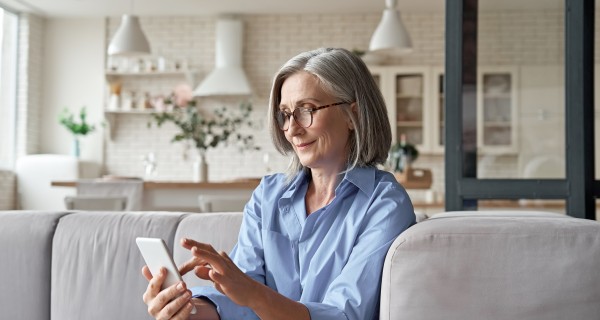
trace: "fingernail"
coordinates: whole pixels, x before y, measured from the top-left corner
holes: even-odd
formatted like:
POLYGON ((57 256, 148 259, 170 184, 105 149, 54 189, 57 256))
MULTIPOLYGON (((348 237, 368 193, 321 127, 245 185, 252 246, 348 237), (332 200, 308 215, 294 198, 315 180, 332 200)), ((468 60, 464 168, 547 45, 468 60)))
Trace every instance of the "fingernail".
POLYGON ((177 286, 176 288, 179 290, 183 290, 184 286, 183 287, 183 283, 180 282, 177 286))

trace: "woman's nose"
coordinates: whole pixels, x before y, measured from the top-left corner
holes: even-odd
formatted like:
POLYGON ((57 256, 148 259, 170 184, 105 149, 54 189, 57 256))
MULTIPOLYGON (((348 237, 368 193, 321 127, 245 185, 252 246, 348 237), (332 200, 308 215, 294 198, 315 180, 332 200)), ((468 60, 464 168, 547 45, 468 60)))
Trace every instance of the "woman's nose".
POLYGON ((288 133, 292 135, 296 135, 303 130, 305 129, 299 125, 296 120, 294 116, 292 116, 289 118, 289 122, 288 133))

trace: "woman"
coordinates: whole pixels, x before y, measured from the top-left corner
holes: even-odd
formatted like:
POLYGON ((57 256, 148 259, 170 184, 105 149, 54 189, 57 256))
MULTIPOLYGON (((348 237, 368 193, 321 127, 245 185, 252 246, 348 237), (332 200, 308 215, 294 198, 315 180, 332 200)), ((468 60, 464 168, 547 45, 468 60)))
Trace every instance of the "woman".
POLYGON ((216 252, 210 245, 183 238, 182 245, 191 251, 193 258, 181 267, 182 274, 194 270, 197 276, 213 281, 215 286, 187 289, 183 283, 159 291, 165 276, 163 272, 153 279, 146 267, 142 271, 150 283, 144 296, 150 314, 158 319, 341 319, 377 319, 382 267, 387 250, 396 237, 415 222, 412 204, 406 192, 389 173, 378 170, 374 166, 385 162, 391 142, 391 132, 384 101, 369 71, 361 59, 344 49, 318 49, 300 54, 286 63, 275 76, 270 98, 269 117, 270 131, 277 150, 293 156, 288 172, 264 177, 244 209, 244 217, 237 244, 229 256, 223 252, 216 252), (189 314, 195 305, 196 314, 189 314))

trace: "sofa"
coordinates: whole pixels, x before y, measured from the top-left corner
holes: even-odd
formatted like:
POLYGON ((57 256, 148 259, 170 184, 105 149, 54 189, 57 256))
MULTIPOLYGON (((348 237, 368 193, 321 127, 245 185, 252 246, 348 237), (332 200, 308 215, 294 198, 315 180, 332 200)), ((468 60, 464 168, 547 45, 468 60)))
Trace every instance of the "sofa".
MULTIPOLYGON (((536 212, 450 212, 436 215, 413 226, 400 235, 389 249, 382 275, 380 319, 600 319, 600 223, 556 214, 536 212)), ((178 264, 186 259, 187 253, 177 244, 180 237, 190 237, 212 244, 218 250, 230 250, 234 245, 242 217, 242 213, 121 212, 23 211, 0 211, 0 319, 150 319, 141 298, 147 284, 140 271, 144 264, 134 241, 137 236, 164 238, 171 249, 178 264)), ((207 284, 188 274, 185 279, 189 286, 207 284)))

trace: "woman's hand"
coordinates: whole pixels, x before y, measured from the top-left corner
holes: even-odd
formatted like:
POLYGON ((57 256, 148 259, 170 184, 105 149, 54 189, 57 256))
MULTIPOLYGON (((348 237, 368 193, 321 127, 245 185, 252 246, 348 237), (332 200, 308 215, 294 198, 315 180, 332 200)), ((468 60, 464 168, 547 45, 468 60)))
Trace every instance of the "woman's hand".
POLYGON ((191 291, 187 290, 186 286, 184 282, 180 282, 161 291, 161 287, 167 275, 167 269, 161 268, 160 272, 153 278, 147 266, 143 266, 142 273, 149 282, 148 286, 143 296, 143 300, 148 307, 148 313, 156 319, 188 319, 192 310, 191 295, 191 291))
POLYGON ((229 257, 225 252, 217 252, 211 245, 202 243, 189 239, 182 239, 182 246, 192 252, 193 258, 182 266, 180 270, 182 274, 193 270, 197 276, 203 279, 212 281, 216 289, 227 296, 238 305, 250 307, 252 308, 251 303, 256 300, 256 296, 259 290, 261 285, 241 271, 229 257))

